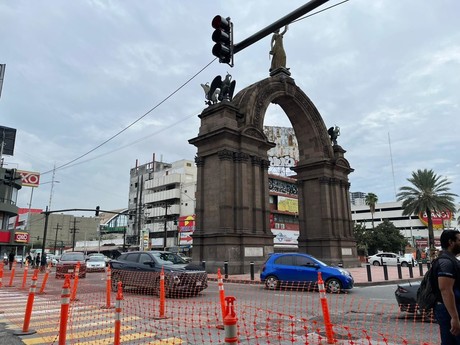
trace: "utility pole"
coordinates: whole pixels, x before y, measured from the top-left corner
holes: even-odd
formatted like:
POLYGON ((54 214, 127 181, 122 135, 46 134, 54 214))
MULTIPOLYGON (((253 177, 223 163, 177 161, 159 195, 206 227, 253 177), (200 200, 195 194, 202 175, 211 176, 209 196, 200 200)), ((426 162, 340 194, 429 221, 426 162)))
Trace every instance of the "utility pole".
POLYGON ((55 234, 54 249, 54 255, 56 254, 57 246, 57 240, 58 230, 60 230, 63 228, 59 226, 59 223, 57 223, 55 230, 55 234))
POLYGON ((71 228, 72 234, 72 251, 75 251, 76 237, 77 230, 80 230, 76 228, 76 224, 77 222, 75 216, 74 218, 74 225, 72 229, 71 228))

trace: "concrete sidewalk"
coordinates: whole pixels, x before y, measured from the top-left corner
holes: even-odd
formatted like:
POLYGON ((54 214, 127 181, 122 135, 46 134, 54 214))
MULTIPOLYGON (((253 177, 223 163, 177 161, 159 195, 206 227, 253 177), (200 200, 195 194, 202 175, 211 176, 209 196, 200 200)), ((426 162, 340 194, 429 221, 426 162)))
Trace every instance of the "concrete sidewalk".
MULTIPOLYGON (((405 283, 411 281, 422 281, 423 275, 428 269, 427 265, 422 266, 423 273, 421 276, 419 266, 412 267, 412 279, 410 275, 409 267, 401 267, 401 279, 399 278, 397 266, 387 266, 387 277, 385 277, 384 268, 383 266, 374 266, 363 264, 363 267, 349 268, 345 269, 350 272, 354 279, 355 286, 365 286, 382 285, 400 283, 405 283)), ((251 275, 250 273, 230 275, 226 279, 222 269, 221 271, 224 282, 239 282, 259 284, 261 283, 260 278, 260 272, 254 272, 254 280, 251 279, 251 275)), ((212 281, 217 281, 217 274, 212 273, 208 273, 208 279, 212 281)))

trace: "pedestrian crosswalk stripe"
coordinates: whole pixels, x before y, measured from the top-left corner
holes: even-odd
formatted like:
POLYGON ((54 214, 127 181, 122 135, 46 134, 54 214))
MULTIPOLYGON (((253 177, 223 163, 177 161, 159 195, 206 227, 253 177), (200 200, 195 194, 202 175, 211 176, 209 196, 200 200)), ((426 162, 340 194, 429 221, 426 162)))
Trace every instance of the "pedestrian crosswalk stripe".
MULTIPOLYGON (((97 334, 88 334, 88 332, 68 332, 66 338, 67 340, 80 339, 88 338, 92 336, 100 336, 114 333, 113 327, 109 328, 103 329, 98 329, 97 334)), ((33 335, 22 338, 21 340, 27 345, 49 344, 49 341, 44 343, 43 340, 44 338, 42 336, 38 337, 34 337, 33 335)), ((122 326, 120 331, 129 331, 135 329, 131 326, 122 326)), ((101 339, 97 339, 94 344, 102 344, 101 339)), ((58 338, 57 334, 55 337, 48 336, 47 339, 54 338, 58 338)), ((84 342, 79 342, 80 345, 87 344, 84 342)), ((109 338, 112 340, 113 342, 113 338, 109 338)))

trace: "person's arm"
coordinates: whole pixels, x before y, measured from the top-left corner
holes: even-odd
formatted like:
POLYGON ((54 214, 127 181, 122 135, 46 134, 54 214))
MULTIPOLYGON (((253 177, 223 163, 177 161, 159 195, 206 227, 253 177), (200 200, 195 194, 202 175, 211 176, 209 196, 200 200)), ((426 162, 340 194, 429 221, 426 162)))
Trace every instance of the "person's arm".
POLYGON ((460 321, 458 313, 456 306, 454 291, 454 285, 455 279, 448 277, 438 277, 438 282, 443 302, 451 318, 451 327, 450 331, 454 336, 460 335, 460 321))

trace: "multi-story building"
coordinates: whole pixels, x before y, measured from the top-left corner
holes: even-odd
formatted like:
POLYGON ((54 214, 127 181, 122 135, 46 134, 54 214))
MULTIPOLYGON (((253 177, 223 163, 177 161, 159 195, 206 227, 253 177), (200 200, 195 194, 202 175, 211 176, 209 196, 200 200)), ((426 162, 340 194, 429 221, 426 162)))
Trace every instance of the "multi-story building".
POLYGON ((363 192, 350 192, 350 199, 351 205, 365 205, 365 199, 367 194, 363 192))
POLYGON ((298 191, 295 178, 289 177, 285 177, 272 174, 269 174, 269 194, 270 216, 270 222, 271 230, 274 236, 274 248, 276 252, 292 251, 296 251, 298 247, 297 244, 297 239, 299 235, 298 210, 298 191))
POLYGON ((128 225, 128 237, 131 243, 138 243, 141 248, 150 248, 155 249, 178 246, 180 242, 178 228, 179 217, 193 216, 195 208, 195 195, 197 175, 197 170, 193 161, 187 160, 181 160, 170 164, 153 160, 152 162, 131 169, 130 178, 130 186, 129 211, 130 219, 128 225))
MULTIPOLYGON (((22 246, 23 241, 27 241, 26 234, 17 233, 14 229, 9 229, 8 225, 11 217, 16 217, 18 213, 18 208, 16 204, 18 191, 22 188, 21 178, 15 169, 6 169, 0 166, 0 252, 4 252, 8 249, 17 249, 14 247, 22 246)), ((1 146, 4 142, 0 142, 1 146)))
MULTIPOLYGON (((386 219, 393 223, 408 240, 411 245, 423 248, 427 246, 428 233, 426 215, 415 215, 403 216, 402 202, 387 202, 383 203, 377 203, 375 207, 375 212, 372 216, 368 205, 351 205, 352 217, 355 222, 363 224, 367 228, 372 228, 372 218, 374 221, 374 226, 377 226, 386 219)), ((456 214, 448 215, 444 213, 439 215, 433 214, 433 222, 435 239, 438 247, 439 245, 438 239, 443 229, 450 228, 455 228, 456 224, 456 214)))

